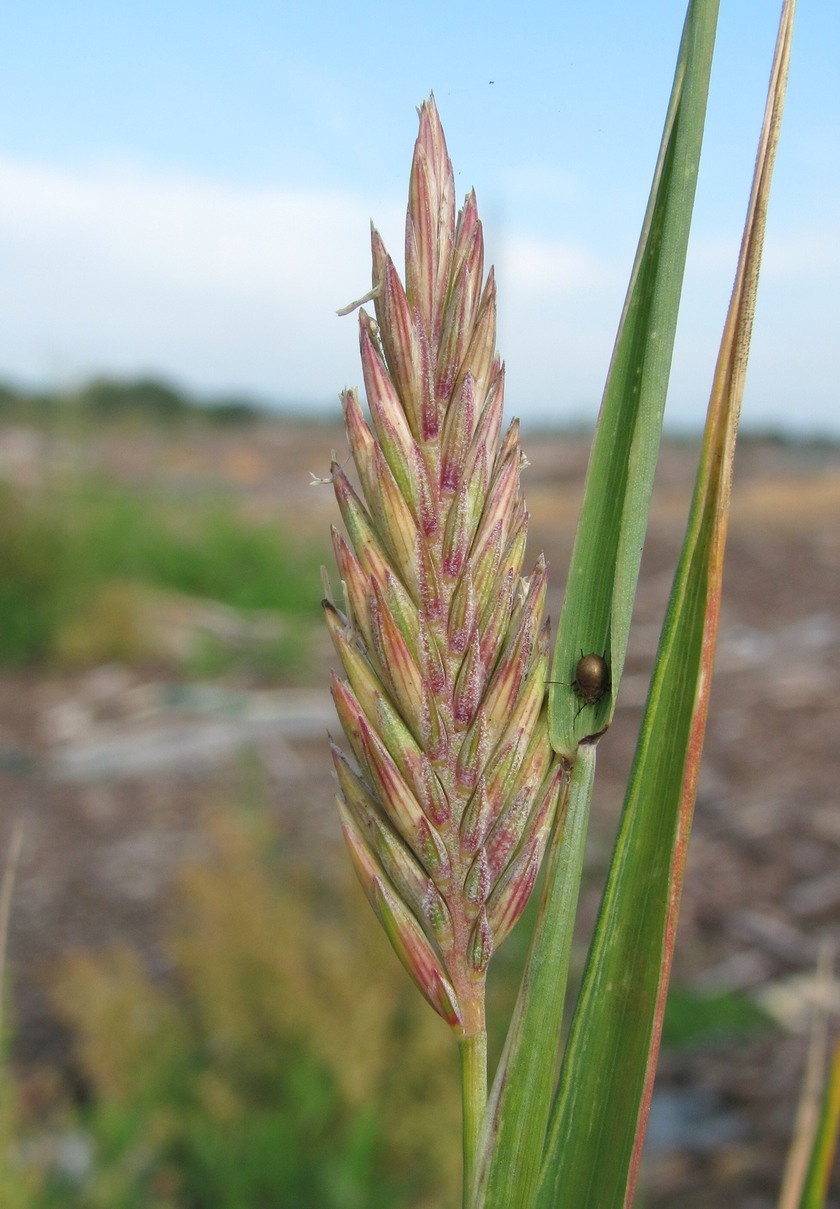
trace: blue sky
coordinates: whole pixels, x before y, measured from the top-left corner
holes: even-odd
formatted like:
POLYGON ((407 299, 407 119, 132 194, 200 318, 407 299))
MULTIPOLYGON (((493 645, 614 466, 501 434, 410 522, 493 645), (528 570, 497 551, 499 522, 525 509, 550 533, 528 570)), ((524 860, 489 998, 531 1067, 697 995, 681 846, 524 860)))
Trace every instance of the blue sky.
MULTIPOLYGON (((373 218, 399 264, 416 105, 434 89, 462 194, 474 185, 499 283, 499 345, 507 364, 507 406, 526 420, 591 420, 596 413, 647 195, 682 25, 683 5, 675 0, 575 3, 347 4, 132 2, 45 2, 5 8, 0 97, 0 378, 67 388, 94 373, 153 373, 205 394, 238 393, 337 411, 336 391, 359 381, 355 322, 334 312, 369 286, 368 223, 373 218)), ((834 0, 800 0, 786 115, 776 173, 744 414, 745 425, 840 434, 838 295, 840 284, 840 98, 836 84, 840 7, 834 0)), ((737 254, 778 17, 776 0, 722 0, 707 131, 669 405, 672 425, 700 424, 737 254)))

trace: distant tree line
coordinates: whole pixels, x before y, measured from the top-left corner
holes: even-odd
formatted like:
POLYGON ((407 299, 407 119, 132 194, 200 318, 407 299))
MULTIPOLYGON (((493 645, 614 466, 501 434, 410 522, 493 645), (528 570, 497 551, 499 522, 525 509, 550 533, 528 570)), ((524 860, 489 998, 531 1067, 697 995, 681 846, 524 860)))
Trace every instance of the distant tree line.
POLYGON ((93 419, 144 418, 157 423, 179 423, 194 417, 225 425, 249 424, 264 416, 267 410, 254 402, 238 398, 201 400, 163 381, 152 378, 126 380, 98 377, 80 387, 70 390, 33 391, 0 381, 0 420, 32 420, 42 416, 46 420, 56 413, 78 412, 93 419))

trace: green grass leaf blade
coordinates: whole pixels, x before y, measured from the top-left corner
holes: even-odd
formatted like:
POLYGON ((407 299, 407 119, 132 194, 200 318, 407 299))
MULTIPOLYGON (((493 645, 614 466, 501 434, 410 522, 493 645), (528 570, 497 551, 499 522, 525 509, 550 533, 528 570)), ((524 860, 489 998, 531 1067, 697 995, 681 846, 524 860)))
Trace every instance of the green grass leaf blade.
POLYGON ((602 402, 560 620, 552 674, 555 682, 550 694, 550 733, 554 749, 572 759, 580 738, 601 732, 611 721, 622 672, 658 451, 700 154, 718 7, 718 0, 690 0, 656 172, 602 402), (579 655, 592 652, 605 656, 610 671, 611 689, 594 704, 583 706, 572 686, 579 655))
MULTIPOLYGON (((610 630, 617 581, 627 617, 620 643, 625 644, 658 443, 699 157, 717 11, 717 0, 692 0, 689 7, 653 186, 601 412, 564 610, 573 668, 581 647, 600 652, 610 630), (603 560, 590 557, 602 539, 609 547, 603 560), (618 577, 609 570, 619 560, 618 577), (643 388, 632 390, 637 377, 643 388), (651 326, 659 335, 649 340, 651 326)), ((579 702, 569 687, 554 699, 554 721, 567 725, 565 750, 573 769, 567 830, 547 875, 547 886, 520 995, 492 1091, 476 1203, 486 1209, 528 1209, 533 1204, 550 1108, 560 1040, 569 949, 574 925, 584 833, 576 828, 585 811, 573 801, 577 790, 585 791, 587 816, 595 745, 578 743, 574 732, 579 702), (578 870, 570 882, 569 867, 578 870), (565 702, 566 715, 556 707, 565 702)), ((618 678, 624 651, 616 665, 614 645, 609 653, 618 678)))
POLYGON ((533 1203, 542 1155, 547 1120, 555 1082, 557 1040, 563 1008, 596 761, 596 745, 583 745, 570 777, 565 821, 553 844, 539 916, 557 922, 546 936, 537 929, 504 1051, 488 1105, 478 1193, 475 1203, 487 1209, 521 1209, 533 1203))
POLYGON ((800 1204, 800 1209, 824 1209, 827 1197, 829 1181, 840 1132, 840 1041, 836 1041, 824 1089, 815 1136, 800 1204))
POLYGON ((831 989, 834 984, 834 955, 832 945, 821 945, 817 966, 814 1001, 809 1043, 799 1103, 791 1143, 788 1150, 777 1209, 825 1209, 830 1177, 840 1131, 840 1037, 832 1036, 831 989))
POLYGON ((783 101, 794 4, 786 2, 737 276, 718 359, 688 530, 672 591, 624 808, 620 830, 563 1063, 537 1202, 538 1209, 559 1205, 596 1205, 601 1209, 620 1209, 631 1204, 642 1146, 667 989, 706 716, 718 622, 733 452, 753 318, 769 187, 783 101))

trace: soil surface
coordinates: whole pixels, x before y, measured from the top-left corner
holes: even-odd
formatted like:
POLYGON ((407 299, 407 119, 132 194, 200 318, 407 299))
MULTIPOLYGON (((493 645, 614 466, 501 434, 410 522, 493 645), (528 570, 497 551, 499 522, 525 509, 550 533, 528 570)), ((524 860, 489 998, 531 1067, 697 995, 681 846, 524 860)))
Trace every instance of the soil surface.
MULTIPOLYGON (((673 975, 675 984, 699 992, 746 991, 779 1021, 776 1030, 663 1053, 652 1114, 644 1180, 647 1206, 768 1208, 775 1204, 802 1080, 811 1010, 818 998, 840 1013, 840 982, 815 974, 822 945, 840 941, 840 451, 828 446, 794 446, 756 438, 740 441, 736 465, 719 649, 673 975)), ((241 782, 243 749, 256 753, 290 851, 302 862, 341 852, 324 731, 335 724, 325 682, 331 654, 319 630, 312 685, 289 687, 228 680, 206 685, 178 683, 160 669, 110 665, 81 672, 5 674, 0 682, 0 853, 6 850, 17 819, 25 826, 9 936, 17 1054, 21 1064, 63 1061, 65 1041, 51 1017, 45 982, 53 962, 71 947, 129 939, 154 962, 161 908, 174 870, 202 842, 196 823, 208 801, 223 801, 241 782)), ((320 542, 337 512, 330 490, 308 486, 308 472, 326 473, 331 448, 343 459, 347 445, 340 430, 286 422, 233 432, 103 438, 84 447, 86 461, 130 482, 218 483, 252 515, 273 517, 320 542)), ((689 501, 697 445, 673 440, 664 445, 617 720, 601 743, 583 915, 592 919, 610 848, 689 501)), ((525 433, 523 444, 531 462, 523 480, 531 516, 530 559, 544 549, 553 572, 548 611, 557 617, 589 447, 582 437, 525 433)), ((1 473, 31 481, 48 472, 61 451, 19 431, 0 438, 1 473)), ((840 1184, 835 1177, 832 1205, 840 1205, 840 1184)))

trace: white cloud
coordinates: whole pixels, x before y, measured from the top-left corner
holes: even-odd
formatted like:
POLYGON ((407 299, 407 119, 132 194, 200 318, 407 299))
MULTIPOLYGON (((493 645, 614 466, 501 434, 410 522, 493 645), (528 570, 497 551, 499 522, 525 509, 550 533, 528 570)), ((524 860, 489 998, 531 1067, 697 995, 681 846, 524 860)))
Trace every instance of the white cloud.
MULTIPOLYGON (((98 373, 155 372, 207 393, 234 390, 276 400, 329 403, 341 387, 360 382, 355 320, 335 317, 336 308, 364 293, 370 283, 368 225, 372 214, 400 264, 404 203, 327 190, 237 186, 123 164, 67 170, 0 158, 0 254, 5 269, 0 299, 0 376, 59 384, 98 373)), ((524 416, 595 414, 631 265, 613 259, 613 248, 537 237, 501 221, 489 234, 489 256, 498 262, 500 348, 507 361, 510 407, 524 416)), ((749 385, 756 420, 778 414, 794 393, 807 399, 796 420, 837 431, 835 318, 838 241, 803 230, 769 237, 749 385)), ((690 255, 672 391, 674 414, 697 415, 698 394, 706 395, 736 255, 735 245, 698 230, 690 255)))
POLYGON ((359 196, 301 190, 241 188, 178 176, 156 175, 123 165, 76 173, 0 159, 0 245, 9 270, 0 303, 0 371, 37 378, 54 371, 55 361, 79 368, 153 366, 208 390, 217 383, 281 395, 324 396, 328 373, 333 373, 330 393, 342 386, 354 363, 342 349, 355 347, 355 325, 335 318, 336 308, 364 291, 369 283, 368 206, 359 196))
POLYGON ((499 271, 506 288, 519 295, 550 295, 556 299, 575 296, 605 287, 613 287, 618 277, 615 267, 602 260, 590 249, 582 245, 536 238, 511 233, 503 238, 499 260, 499 271))
MULTIPOLYGON (((335 319, 336 307, 365 292, 369 282, 368 224, 372 210, 399 263, 403 208, 336 192, 237 187, 176 175, 160 175, 122 164, 72 172, 0 159, 0 238, 11 273, 0 309, 0 371, 28 378, 106 368, 127 371, 152 366, 205 390, 221 384, 283 397, 330 398, 346 382, 358 380, 355 322, 335 319)), ((613 269, 584 247, 503 232, 498 250, 505 309, 513 317, 511 349, 526 358, 528 341, 544 337, 558 308, 621 281, 613 269)))
POLYGON ((273 293, 293 269, 297 288, 312 292, 313 273, 322 271, 336 240, 345 241, 349 231, 367 221, 356 200, 323 194, 274 190, 241 189, 178 177, 154 177, 129 168, 75 175, 0 161, 0 230, 36 255, 63 257, 70 245, 95 251, 101 265, 115 272, 145 275, 165 285, 273 293))

